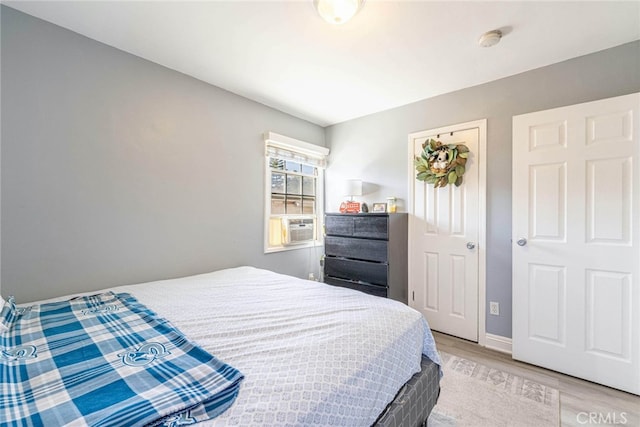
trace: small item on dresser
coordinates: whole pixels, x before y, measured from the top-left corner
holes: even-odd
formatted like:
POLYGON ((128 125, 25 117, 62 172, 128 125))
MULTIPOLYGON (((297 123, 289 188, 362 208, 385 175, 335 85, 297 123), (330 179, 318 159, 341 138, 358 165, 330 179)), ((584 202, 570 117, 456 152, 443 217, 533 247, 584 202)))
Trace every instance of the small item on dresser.
POLYGON ((340 212, 343 213, 359 213, 360 211, 360 203, 358 202, 347 201, 340 204, 340 212))
POLYGON ((387 204, 383 203, 374 203, 373 206, 372 212, 382 212, 382 213, 386 212, 387 206, 387 204))
POLYGON ((362 180, 356 179, 346 180, 344 194, 350 198, 345 202, 340 205, 340 213, 360 213, 360 203, 354 201, 354 196, 362 196, 362 180))
POLYGON ((368 213, 369 212, 368 205, 364 202, 363 202, 361 207, 361 211, 364 213, 368 213))
POLYGON ((387 200, 387 212, 390 213, 396 213, 397 209, 397 206, 396 197, 388 197, 387 200))

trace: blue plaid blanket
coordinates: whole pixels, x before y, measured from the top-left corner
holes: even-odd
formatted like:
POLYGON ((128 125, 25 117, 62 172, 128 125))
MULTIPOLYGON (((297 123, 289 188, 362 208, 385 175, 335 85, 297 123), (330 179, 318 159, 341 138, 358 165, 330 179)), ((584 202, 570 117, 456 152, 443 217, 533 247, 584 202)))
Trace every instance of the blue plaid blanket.
POLYGON ((239 371, 223 363, 188 340, 166 320, 155 314, 129 294, 110 292, 18 309, 10 298, 0 313, 0 426, 55 426, 70 425, 113 426, 175 426, 195 423, 216 417, 231 406, 237 395, 243 376, 239 371))

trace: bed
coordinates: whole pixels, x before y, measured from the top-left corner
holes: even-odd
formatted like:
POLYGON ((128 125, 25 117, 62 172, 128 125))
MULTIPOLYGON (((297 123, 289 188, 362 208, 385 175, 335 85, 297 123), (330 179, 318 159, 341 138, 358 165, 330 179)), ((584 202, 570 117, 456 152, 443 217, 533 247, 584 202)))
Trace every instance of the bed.
MULTIPOLYGON (((252 267, 239 267, 195 276, 119 287, 106 290, 132 296, 152 312, 165 319, 191 341, 241 373, 238 392, 232 405, 214 418, 201 424, 209 426, 370 426, 411 426, 424 424, 439 394, 440 361, 429 327, 419 313, 396 301, 368 295, 353 290, 295 278, 252 267)), ((46 301, 62 301, 69 297, 46 301)))

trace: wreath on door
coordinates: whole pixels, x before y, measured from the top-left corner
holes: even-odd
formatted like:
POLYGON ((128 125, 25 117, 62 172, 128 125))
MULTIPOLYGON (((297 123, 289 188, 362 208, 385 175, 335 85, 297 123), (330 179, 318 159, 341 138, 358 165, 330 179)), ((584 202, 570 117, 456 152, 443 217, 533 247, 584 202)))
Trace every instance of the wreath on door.
POLYGON ((415 157, 414 164, 417 173, 416 178, 429 184, 433 184, 435 188, 442 187, 453 184, 459 187, 463 181, 463 176, 466 170, 466 164, 469 153, 468 147, 463 144, 444 144, 440 141, 429 139, 422 144, 423 151, 420 155, 415 157))

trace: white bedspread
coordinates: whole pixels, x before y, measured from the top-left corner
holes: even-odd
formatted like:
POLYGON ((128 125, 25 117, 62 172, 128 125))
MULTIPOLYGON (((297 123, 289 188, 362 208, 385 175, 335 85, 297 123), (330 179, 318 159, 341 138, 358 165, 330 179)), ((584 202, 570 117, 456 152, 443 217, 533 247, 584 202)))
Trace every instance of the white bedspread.
POLYGON ((240 267, 191 277, 113 288, 119 292, 130 292, 148 307, 169 320, 186 335, 218 358, 239 370, 245 377, 235 404, 224 413, 207 424, 214 426, 370 426, 402 386, 419 369, 422 352, 440 364, 431 333, 422 316, 416 311, 396 301, 367 295, 352 290, 294 278, 250 267, 240 267))

